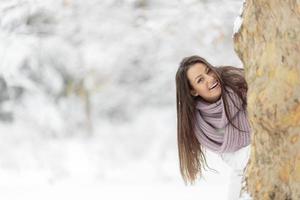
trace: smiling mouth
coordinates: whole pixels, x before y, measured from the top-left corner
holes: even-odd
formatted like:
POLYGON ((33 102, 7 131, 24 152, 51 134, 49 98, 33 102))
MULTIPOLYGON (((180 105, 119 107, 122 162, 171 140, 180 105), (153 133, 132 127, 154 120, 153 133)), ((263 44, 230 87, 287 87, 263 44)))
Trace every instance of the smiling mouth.
POLYGON ((209 89, 210 90, 211 90, 219 86, 219 82, 218 81, 212 85, 209 89))

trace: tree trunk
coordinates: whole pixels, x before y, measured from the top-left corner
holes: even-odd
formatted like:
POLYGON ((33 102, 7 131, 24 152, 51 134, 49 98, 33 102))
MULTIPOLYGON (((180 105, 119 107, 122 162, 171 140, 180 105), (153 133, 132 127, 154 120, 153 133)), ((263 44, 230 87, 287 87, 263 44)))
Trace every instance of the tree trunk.
POLYGON ((242 21, 238 30, 234 35, 234 48, 244 65, 245 71, 245 77, 249 87, 248 94, 248 111, 250 123, 253 131, 251 138, 251 155, 248 167, 245 174, 245 179, 248 190, 254 200, 300 200, 300 142, 299 138, 300 132, 300 0, 248 0, 244 2, 243 12, 241 14, 242 21))

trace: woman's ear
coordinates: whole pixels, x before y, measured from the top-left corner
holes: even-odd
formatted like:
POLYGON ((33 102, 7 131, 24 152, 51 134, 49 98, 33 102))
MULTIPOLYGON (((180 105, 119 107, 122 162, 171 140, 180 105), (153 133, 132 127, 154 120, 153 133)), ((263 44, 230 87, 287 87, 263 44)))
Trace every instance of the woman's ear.
POLYGON ((198 96, 198 93, 193 89, 191 90, 190 91, 191 95, 194 96, 198 96))

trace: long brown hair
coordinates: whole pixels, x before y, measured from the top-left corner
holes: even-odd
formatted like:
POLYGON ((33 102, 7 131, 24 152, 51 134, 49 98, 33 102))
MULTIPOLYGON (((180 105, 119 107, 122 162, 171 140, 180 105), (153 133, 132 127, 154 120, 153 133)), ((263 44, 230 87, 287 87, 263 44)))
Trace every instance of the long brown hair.
MULTIPOLYGON (((202 147, 194 134, 194 124, 196 119, 195 115, 196 109, 195 109, 197 100, 203 98, 199 96, 196 97, 191 95, 190 91, 192 87, 187 78, 187 70, 196 63, 202 63, 209 67, 216 75, 220 83, 222 92, 221 98, 223 99, 226 116, 230 124, 242 131, 232 123, 228 107, 228 101, 225 96, 224 92, 228 92, 225 87, 226 86, 230 87, 242 100, 242 109, 246 109, 247 102, 246 100, 246 96, 248 88, 244 75, 244 69, 230 66, 219 66, 217 67, 212 65, 205 59, 199 56, 193 55, 194 56, 185 57, 181 62, 176 74, 176 96, 177 118, 177 137, 180 171, 185 184, 189 183, 194 184, 198 175, 202 176, 202 167, 204 170, 206 165, 209 169, 202 147)), ((238 109, 238 107, 234 104, 238 109)))

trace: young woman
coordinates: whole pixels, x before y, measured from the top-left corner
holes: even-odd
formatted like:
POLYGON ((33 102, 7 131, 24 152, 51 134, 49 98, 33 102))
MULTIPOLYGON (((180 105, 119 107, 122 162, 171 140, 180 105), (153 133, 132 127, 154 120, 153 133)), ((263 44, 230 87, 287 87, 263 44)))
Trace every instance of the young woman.
POLYGON ((194 183, 198 175, 202 176, 202 168, 204 169, 207 164, 204 150, 208 149, 218 154, 232 169, 228 196, 228 200, 235 200, 239 198, 243 173, 248 162, 250 151, 250 135, 251 131, 247 115, 247 99, 246 99, 248 87, 244 77, 244 69, 227 66, 221 66, 217 67, 213 66, 203 58, 199 56, 191 56, 183 59, 180 64, 176 76, 177 120, 177 131, 178 149, 181 175, 186 183, 194 183))

